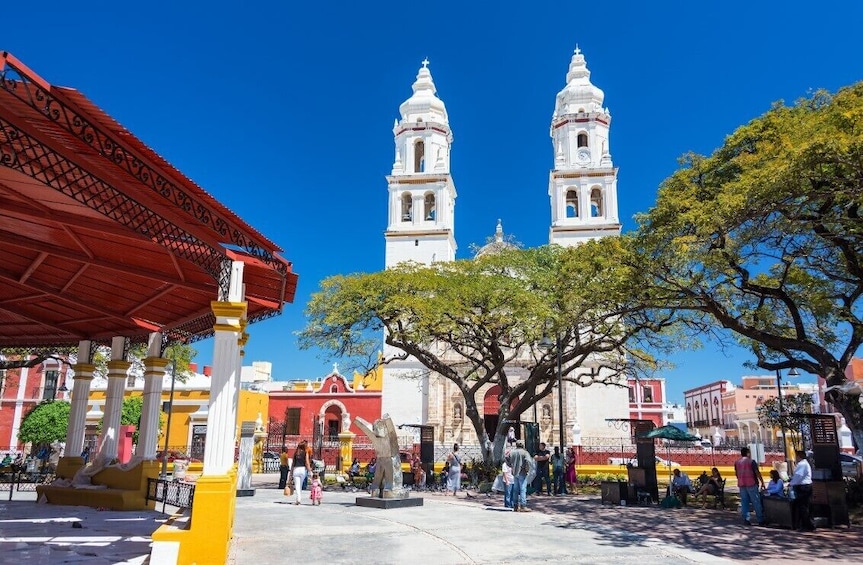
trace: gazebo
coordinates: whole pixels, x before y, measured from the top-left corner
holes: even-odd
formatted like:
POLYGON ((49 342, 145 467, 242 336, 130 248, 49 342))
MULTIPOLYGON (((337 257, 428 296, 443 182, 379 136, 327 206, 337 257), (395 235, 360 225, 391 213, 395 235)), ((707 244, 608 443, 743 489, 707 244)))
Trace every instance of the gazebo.
POLYGON ((6 51, 0 55, 0 240, 0 348, 21 347, 46 350, 77 349, 67 453, 81 453, 90 383, 93 374, 92 353, 99 344, 112 346, 100 454, 108 458, 116 457, 120 410, 129 363, 124 356, 131 343, 146 343, 144 403, 138 448, 146 468, 154 468, 162 378, 169 361, 161 356, 166 344, 215 337, 204 467, 194 498, 195 529, 163 536, 180 542, 179 556, 194 549, 202 561, 222 562, 227 552, 233 518, 235 474, 233 468, 236 409, 233 401, 239 386, 239 370, 247 325, 279 314, 294 298, 298 278, 279 248, 175 168, 77 90, 51 85, 6 51))

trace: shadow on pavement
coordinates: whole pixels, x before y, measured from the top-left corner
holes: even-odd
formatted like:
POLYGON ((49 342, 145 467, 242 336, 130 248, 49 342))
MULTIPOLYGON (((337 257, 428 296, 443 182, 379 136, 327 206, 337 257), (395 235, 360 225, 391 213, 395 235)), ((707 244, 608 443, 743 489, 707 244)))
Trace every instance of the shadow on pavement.
MULTIPOLYGON (((587 495, 559 497, 534 496, 529 498, 528 505, 535 513, 541 513, 553 518, 549 524, 560 528, 576 528, 590 530, 611 547, 647 545, 655 545, 656 541, 672 544, 718 557, 743 561, 769 559, 773 560, 816 561, 839 560, 847 562, 863 562, 863 529, 859 526, 828 528, 821 528, 815 532, 803 533, 776 527, 745 526, 738 511, 694 508, 666 509, 656 506, 621 506, 602 505, 599 497, 587 495)), ((502 497, 482 497, 470 500, 502 511, 502 497)))

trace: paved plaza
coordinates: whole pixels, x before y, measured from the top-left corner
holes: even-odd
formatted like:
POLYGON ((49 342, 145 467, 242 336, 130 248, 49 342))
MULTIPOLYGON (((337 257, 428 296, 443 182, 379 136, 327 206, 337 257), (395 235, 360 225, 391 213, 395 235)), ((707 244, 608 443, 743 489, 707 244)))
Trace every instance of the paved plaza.
MULTIPOLYGON (((673 509, 601 505, 598 496, 530 497, 531 513, 513 513, 502 508, 501 498, 482 495, 455 498, 426 493, 423 507, 383 510, 355 506, 354 499, 364 493, 326 492, 323 506, 294 506, 275 486, 275 475, 256 475, 253 482, 257 489, 254 497, 238 498, 234 537, 229 562, 233 565, 260 565, 297 560, 295 552, 301 552, 305 563, 396 563, 418 561, 442 564, 490 564, 548 560, 576 563, 721 563, 762 561, 856 563, 863 561, 863 527, 822 529, 812 534, 800 534, 786 530, 741 526, 737 512, 696 508, 673 509)), ((132 512, 101 511, 89 508, 35 504, 34 493, 15 493, 12 502, 0 500, 0 562, 29 565, 66 563, 109 564, 149 564, 150 536, 165 516, 158 511, 132 512)))

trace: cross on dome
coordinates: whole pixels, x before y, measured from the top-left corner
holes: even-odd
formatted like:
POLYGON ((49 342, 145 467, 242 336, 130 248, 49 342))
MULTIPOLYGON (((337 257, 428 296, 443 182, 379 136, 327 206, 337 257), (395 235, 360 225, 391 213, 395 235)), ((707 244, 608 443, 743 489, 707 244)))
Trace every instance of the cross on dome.
POLYGON ((427 68, 430 62, 426 56, 422 62, 422 66, 423 68, 427 68))
POLYGON ((574 52, 576 55, 581 54, 581 51, 577 43, 574 52))

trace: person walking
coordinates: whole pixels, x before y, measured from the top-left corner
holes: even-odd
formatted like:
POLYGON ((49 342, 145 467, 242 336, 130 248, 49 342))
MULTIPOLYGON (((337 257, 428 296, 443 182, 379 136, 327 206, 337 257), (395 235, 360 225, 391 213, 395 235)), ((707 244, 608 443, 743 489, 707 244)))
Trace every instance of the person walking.
POLYGON ((320 505, 322 500, 323 484, 319 476, 318 472, 313 472, 312 477, 310 484, 311 488, 310 491, 310 498, 313 506, 316 505, 320 505))
POLYGON ((530 455, 524 448, 524 441, 520 439, 516 441, 516 448, 512 450, 507 458, 507 462, 512 470, 515 481, 515 492, 513 493, 516 498, 514 506, 514 511, 519 512, 531 512, 527 505, 527 480, 534 463, 530 455))
POLYGON ((750 505, 754 507, 758 524, 762 526, 766 524, 764 520, 759 487, 764 488, 765 484, 758 467, 757 463, 750 458, 750 451, 749 447, 742 447, 741 456, 734 464, 740 495, 741 515, 745 525, 751 525, 750 518, 750 505))
POLYGON ((283 447, 280 456, 280 465, 279 469, 280 475, 278 488, 282 491, 286 487, 290 468, 289 467, 289 462, 290 458, 286 447, 283 447))
POLYGON ((564 459, 559 447, 555 445, 551 459, 553 491, 555 496, 567 494, 564 484, 564 467, 565 469, 564 459))
POLYGON ((307 477, 308 471, 311 467, 310 460, 310 455, 307 442, 303 440, 298 445, 293 457, 292 472, 296 497, 295 505, 300 505, 302 501, 302 493, 303 485, 307 477))
POLYGON ((797 450, 795 454, 796 456, 796 465, 789 483, 794 493, 794 498, 792 502, 792 512, 797 518, 797 526, 800 531, 815 531, 816 528, 811 518, 810 511, 810 501, 812 494, 812 472, 811 467, 806 457, 805 451, 797 450))
POLYGON ((539 449, 534 457, 537 468, 536 488, 537 494, 542 494, 543 489, 543 485, 545 485, 548 495, 552 495, 552 489, 550 476, 549 472, 550 454, 546 447, 546 443, 540 442, 539 449))
POLYGON ((455 497, 460 487, 461 479, 461 463, 458 453, 459 447, 458 443, 455 443, 451 452, 447 457, 446 461, 449 465, 449 469, 447 479, 447 494, 451 491, 454 497, 455 497))
POLYGON ((514 509, 517 504, 515 482, 515 478, 511 468, 506 459, 509 457, 510 452, 509 449, 506 453, 505 458, 502 464, 502 468, 501 472, 504 485, 504 506, 508 509, 514 509))
POLYGON ((571 446, 567 451, 565 473, 565 478, 570 494, 576 494, 577 492, 576 488, 577 484, 577 474, 576 465, 577 461, 576 454, 576 446, 571 446))

